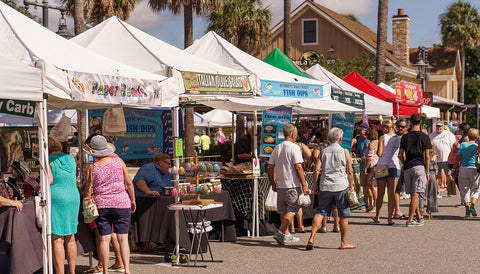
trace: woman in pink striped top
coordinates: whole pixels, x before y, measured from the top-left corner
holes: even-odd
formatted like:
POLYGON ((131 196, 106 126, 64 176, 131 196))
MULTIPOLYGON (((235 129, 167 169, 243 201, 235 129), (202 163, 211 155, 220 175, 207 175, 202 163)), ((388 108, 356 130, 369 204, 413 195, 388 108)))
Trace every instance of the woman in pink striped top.
MULTIPOLYGON (((113 225, 113 230, 117 235, 120 246, 120 251, 125 269, 125 273, 129 273, 129 264, 130 250, 128 242, 128 235, 131 215, 136 208, 134 192, 134 188, 125 164, 118 156, 112 156, 115 148, 112 144, 108 143, 105 137, 101 135, 97 135, 91 138, 90 144, 85 147, 85 151, 89 154, 97 158, 97 162, 89 166, 87 173, 87 189, 91 189, 92 184, 94 197, 99 213, 99 217, 95 220, 101 239, 99 249, 103 266, 108 266, 109 252, 109 246, 113 225)), ((107 267, 103 267, 103 273, 108 273, 107 267)))

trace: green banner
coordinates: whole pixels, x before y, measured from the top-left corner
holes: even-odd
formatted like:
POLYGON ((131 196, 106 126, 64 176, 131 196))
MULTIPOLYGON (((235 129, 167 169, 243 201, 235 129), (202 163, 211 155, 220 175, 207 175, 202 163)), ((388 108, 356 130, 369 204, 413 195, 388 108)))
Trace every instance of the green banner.
POLYGON ((252 93, 251 85, 249 79, 246 75, 228 75, 212 74, 200 73, 194 72, 182 71, 182 75, 184 82, 186 93, 193 94, 242 94, 247 95, 252 93))
POLYGON ((28 117, 34 117, 35 113, 35 109, 36 103, 32 101, 26 101, 7 99, 0 99, 0 112, 3 113, 28 117))
POLYGON ((365 109, 364 100, 364 94, 356 93, 335 88, 332 87, 331 92, 331 97, 332 99, 345 104, 361 109, 365 109))
POLYGON ((175 139, 175 157, 182 157, 183 155, 183 139, 181 138, 177 139, 175 139))

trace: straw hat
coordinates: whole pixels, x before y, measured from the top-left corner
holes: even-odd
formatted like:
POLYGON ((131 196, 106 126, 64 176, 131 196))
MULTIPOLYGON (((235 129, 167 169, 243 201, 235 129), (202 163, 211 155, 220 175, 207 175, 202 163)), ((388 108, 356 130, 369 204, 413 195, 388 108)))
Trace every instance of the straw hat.
POLYGON ((112 144, 107 142, 106 138, 101 135, 97 135, 93 137, 92 138, 90 142, 90 143, 85 146, 84 150, 86 153, 95 157, 102 157, 110 155, 115 151, 115 146, 112 144))

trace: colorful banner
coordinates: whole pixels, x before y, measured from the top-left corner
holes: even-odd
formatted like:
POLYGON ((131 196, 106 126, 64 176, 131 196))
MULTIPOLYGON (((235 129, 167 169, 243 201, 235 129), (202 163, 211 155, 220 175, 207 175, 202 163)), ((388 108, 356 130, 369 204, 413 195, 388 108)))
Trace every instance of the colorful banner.
POLYGON ((0 112, 9 114, 22 116, 29 117, 33 118, 35 115, 35 111, 36 103, 32 101, 25 101, 9 99, 0 99, 0 112))
POLYGON ((338 127, 342 129, 344 133, 342 142, 341 146, 346 149, 351 150, 351 147, 355 122, 355 114, 352 112, 343 112, 345 113, 333 114, 332 115, 332 127, 338 127))
POLYGON ((162 89, 159 81, 141 80, 130 78, 77 72, 68 71, 68 78, 73 100, 95 102, 102 103, 138 105, 147 105, 160 106, 162 102, 162 89))
POLYGON ((402 103, 402 104, 418 106, 421 105, 422 101, 422 93, 423 93, 422 89, 419 85, 411 84, 411 83, 400 82, 395 85, 396 94, 396 102, 402 103))
POLYGON ((193 94, 234 94, 247 95, 252 94, 252 90, 250 82, 248 76, 244 75, 228 75, 212 74, 200 73, 194 72, 182 71, 182 75, 184 82, 186 93, 193 94))
POLYGON ((260 156, 269 157, 275 147, 279 144, 284 141, 283 128, 286 124, 291 123, 292 117, 292 109, 287 107, 278 107, 276 108, 270 109, 263 111, 262 122, 262 130, 260 148, 260 156))
POLYGON ((269 81, 261 80, 262 95, 265 96, 284 97, 307 98, 319 98, 323 97, 323 85, 314 85, 308 84, 280 82, 274 81, 269 81))
MULTIPOLYGON (((123 137, 115 137, 114 144, 116 148, 116 152, 123 160, 144 159, 151 159, 156 154, 161 152, 169 154, 173 159, 174 153, 173 151, 174 143, 172 136, 172 122, 170 110, 158 110, 130 108, 125 108, 124 113, 126 122, 127 130, 123 137)), ((106 109, 88 110, 90 134, 97 133, 101 133, 102 127, 103 116, 106 109)), ((183 129, 182 120, 179 111, 180 129, 183 129)), ((180 134, 182 139, 183 130, 181 130, 180 134)))
POLYGON ((357 108, 363 109, 365 108, 364 99, 364 94, 356 93, 339 89, 337 88, 332 88, 331 93, 331 97, 332 99, 345 104, 356 107, 357 108))

